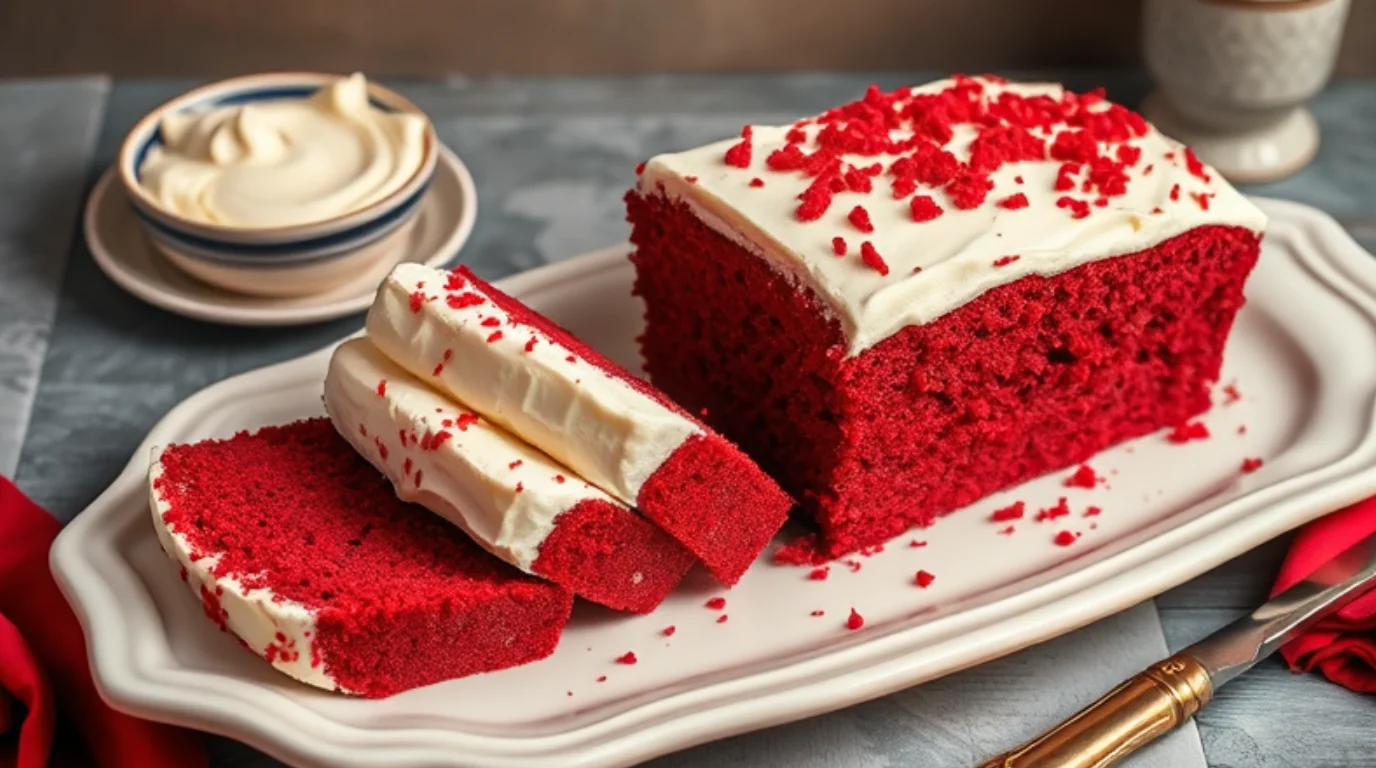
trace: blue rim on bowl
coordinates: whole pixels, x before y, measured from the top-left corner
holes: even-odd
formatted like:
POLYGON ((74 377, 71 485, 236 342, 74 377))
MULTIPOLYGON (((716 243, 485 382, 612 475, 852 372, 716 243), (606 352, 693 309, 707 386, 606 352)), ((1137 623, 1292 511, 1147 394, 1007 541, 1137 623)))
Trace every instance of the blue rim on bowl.
POLYGON ((424 145, 421 166, 398 190, 369 206, 320 221, 281 227, 247 228, 210 224, 187 219, 160 206, 138 182, 138 169, 150 148, 161 142, 160 122, 166 114, 259 100, 306 97, 341 77, 334 74, 307 72, 277 72, 231 78, 194 89, 167 102, 148 113, 128 133, 120 149, 117 164, 118 176, 125 192, 144 224, 166 237, 251 259, 325 248, 347 241, 356 241, 405 217, 426 191, 438 160, 438 140, 427 116, 407 98, 369 80, 368 87, 370 101, 381 110, 413 113, 425 119, 424 145))

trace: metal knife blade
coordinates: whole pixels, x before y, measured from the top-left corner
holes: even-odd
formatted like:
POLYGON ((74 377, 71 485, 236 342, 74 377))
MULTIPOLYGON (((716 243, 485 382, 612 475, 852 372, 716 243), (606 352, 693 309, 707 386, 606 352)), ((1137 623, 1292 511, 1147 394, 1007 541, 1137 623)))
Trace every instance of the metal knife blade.
POLYGON ((1360 596, 1376 579, 1376 533, 1347 549, 1308 578, 1279 594, 1246 616, 1242 617, 1179 653, 1191 657, 1205 668, 1215 689, 1230 681, 1276 651, 1279 647, 1311 627, 1320 620, 1360 596))

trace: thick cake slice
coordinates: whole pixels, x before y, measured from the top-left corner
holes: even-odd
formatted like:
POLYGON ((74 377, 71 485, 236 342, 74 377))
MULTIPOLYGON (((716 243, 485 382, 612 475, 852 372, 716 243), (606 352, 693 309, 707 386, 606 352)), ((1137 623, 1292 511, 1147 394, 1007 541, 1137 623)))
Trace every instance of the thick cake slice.
POLYGON ((1184 147, 1158 133, 1141 116, 1094 93, 1076 94, 1057 85, 961 77, 885 94, 873 87, 861 99, 787 126, 746 126, 738 138, 649 160, 627 201, 638 293, 647 307, 642 348, 652 383, 739 443, 796 498, 819 525, 823 554, 836 555, 878 543, 1005 487, 1085 459, 1113 443, 1179 423, 1206 409, 1233 317, 1243 303, 1243 285, 1258 256, 1265 215, 1184 147))
POLYGON ((437 387, 546 452, 620 500, 633 505, 689 549, 725 584, 734 584, 784 522, 792 501, 743 452, 672 404, 665 396, 591 349, 542 316, 477 278, 463 266, 449 273, 414 264, 402 264, 385 280, 367 317, 368 337, 389 357, 421 379, 437 387))
POLYGON ((389 483, 338 436, 328 420, 321 418, 188 445, 172 445, 154 455, 150 474, 150 499, 154 526, 161 545, 201 603, 208 618, 282 673, 314 686, 369 697, 382 697, 444 680, 528 663, 552 654, 571 609, 572 596, 567 590, 517 571, 478 548, 461 531, 422 508, 398 501, 389 483))
POLYGON ((325 404, 338 431, 392 482, 400 498, 420 504, 464 529, 480 546, 521 570, 551 580, 582 597, 618 610, 650 612, 671 592, 696 559, 660 529, 541 452, 427 386, 386 357, 364 338, 341 344, 332 357, 324 388, 325 404))

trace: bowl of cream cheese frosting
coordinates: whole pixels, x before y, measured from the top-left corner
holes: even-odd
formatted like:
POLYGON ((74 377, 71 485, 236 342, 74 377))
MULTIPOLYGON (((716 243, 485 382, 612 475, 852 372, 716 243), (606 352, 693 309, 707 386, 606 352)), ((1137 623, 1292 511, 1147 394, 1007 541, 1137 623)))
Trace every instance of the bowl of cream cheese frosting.
POLYGON ((197 88, 159 107, 139 121, 124 140, 118 160, 118 176, 153 245, 181 269, 202 280, 233 291, 257 295, 289 297, 327 291, 400 258, 399 251, 435 170, 440 148, 432 125, 424 113, 403 97, 356 74, 344 77, 320 73, 269 73, 236 78, 197 88))

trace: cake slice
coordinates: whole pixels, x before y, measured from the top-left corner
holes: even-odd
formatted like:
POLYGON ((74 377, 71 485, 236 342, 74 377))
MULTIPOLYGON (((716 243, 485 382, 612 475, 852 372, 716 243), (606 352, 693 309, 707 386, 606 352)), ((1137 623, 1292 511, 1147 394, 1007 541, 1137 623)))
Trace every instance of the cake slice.
POLYGON ((642 348, 651 382, 737 442, 790 492, 819 527, 821 556, 834 556, 879 543, 1002 488, 1084 460, 1109 445, 1182 422, 1206 409, 1247 276, 1258 256, 1265 215, 1184 147, 1157 132, 1139 115, 1094 93, 1078 94, 1053 84, 1018 84, 993 77, 955 78, 887 93, 872 87, 861 99, 786 126, 746 126, 736 138, 648 160, 627 200, 638 294, 647 306, 642 348))
POLYGON ((391 480, 399 497, 422 505, 465 530, 471 538, 494 555, 525 572, 546 578, 582 597, 615 609, 645 613, 653 610, 674 588, 696 560, 675 540, 619 502, 537 450, 423 383, 388 359, 365 338, 344 342, 332 356, 324 387, 325 404, 336 428, 364 457, 391 480))
POLYGON ((383 697, 441 681, 533 662, 552 653, 571 611, 572 596, 566 589, 520 572, 487 554, 451 525, 422 508, 398 501, 389 483, 338 436, 328 420, 321 418, 155 451, 149 477, 153 524, 164 552, 180 567, 181 577, 200 600, 206 616, 279 671, 312 686, 368 697, 383 697))
POLYGON ((677 407, 661 393, 596 352, 547 319, 474 276, 466 267, 446 272, 415 264, 402 264, 382 283, 367 319, 368 338, 398 364, 554 457, 611 495, 634 507, 688 548, 721 581, 729 586, 739 579, 785 520, 792 501, 744 453, 677 407))

